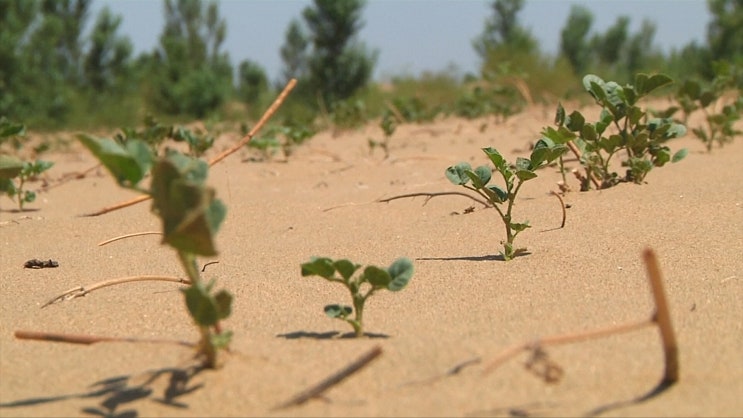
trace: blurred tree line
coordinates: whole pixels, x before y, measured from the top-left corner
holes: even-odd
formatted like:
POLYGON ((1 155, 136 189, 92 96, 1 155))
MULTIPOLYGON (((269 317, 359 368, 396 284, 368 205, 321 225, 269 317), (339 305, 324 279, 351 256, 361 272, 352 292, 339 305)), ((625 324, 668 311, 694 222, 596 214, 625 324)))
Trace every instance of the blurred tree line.
MULTIPOLYGON (((333 112, 336 106, 364 92, 369 87, 378 52, 368 48, 357 36, 363 25, 364 0, 316 0, 288 25, 280 52, 284 67, 277 80, 271 81, 260 64, 247 59, 234 66, 223 46, 227 28, 215 1, 189 0, 163 0, 164 22, 157 47, 135 57, 130 39, 119 31, 123 19, 104 7, 90 23, 91 0, 0 0, 0 115, 35 126, 52 128, 131 124, 142 119, 146 113, 175 118, 203 118, 224 113, 229 103, 241 103, 246 114, 255 118, 290 77, 301 81, 286 106, 293 117, 309 121, 320 112, 333 112)), ((637 33, 629 33, 630 19, 621 15, 611 27, 594 29, 592 12, 581 6, 573 6, 561 33, 560 51, 555 58, 544 54, 535 38, 517 19, 525 0, 495 0, 481 35, 472 44, 482 59, 482 71, 474 79, 491 80, 523 79, 532 91, 561 96, 567 92, 555 90, 573 84, 576 78, 588 72, 601 73, 605 78, 626 81, 637 71, 663 71, 679 79, 694 77, 708 80, 714 77, 712 63, 722 59, 743 67, 743 0, 707 0, 712 17, 705 44, 693 43, 665 55, 652 44, 656 28, 652 22, 645 20, 637 33)))

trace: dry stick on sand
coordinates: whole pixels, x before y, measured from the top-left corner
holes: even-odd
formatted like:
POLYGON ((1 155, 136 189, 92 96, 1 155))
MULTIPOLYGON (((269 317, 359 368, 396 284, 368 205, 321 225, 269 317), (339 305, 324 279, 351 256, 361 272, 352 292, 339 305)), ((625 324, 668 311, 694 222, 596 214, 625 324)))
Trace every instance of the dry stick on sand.
POLYGON ((564 228, 566 221, 566 209, 564 201, 560 195, 560 194, 554 191, 550 191, 551 194, 557 197, 560 203, 562 211, 562 220, 560 228, 564 228))
POLYGON ((146 281, 163 281, 187 284, 191 284, 190 280, 182 278, 168 276, 146 275, 141 276, 131 276, 108 280, 85 286, 79 286, 68 290, 45 303, 41 308, 57 303, 85 296, 95 290, 110 286, 131 282, 146 281))
POLYGON ((19 339, 37 340, 51 342, 59 342, 88 345, 103 342, 122 342, 145 343, 158 343, 175 344, 190 347, 195 347, 194 343, 183 341, 159 339, 150 339, 127 337, 107 337, 79 334, 66 334, 32 331, 15 331, 14 336, 19 339))
MULTIPOLYGON (((297 83, 296 79, 291 79, 280 94, 269 108, 264 113, 255 126, 235 145, 229 149, 218 155, 209 161, 209 166, 213 166, 238 150, 251 141, 253 138, 273 115, 283 103, 288 95, 297 83)), ((137 197, 112 206, 106 207, 95 212, 83 215, 84 216, 97 216, 133 205, 150 199, 150 195, 142 195, 137 197)))
POLYGON ((317 397, 329 389, 338 384, 367 365, 382 354, 382 347, 378 345, 371 350, 341 370, 325 379, 316 385, 298 394, 287 401, 275 407, 274 410, 283 409, 293 406, 301 405, 309 400, 317 397))
POLYGON ((663 287, 661 275, 656 256, 652 250, 648 248, 643 252, 643 257, 646 264, 650 283, 656 307, 656 311, 649 319, 580 333, 566 334, 551 336, 528 342, 515 345, 504 350, 492 360, 482 373, 489 373, 507 361, 523 351, 538 350, 545 346, 572 343, 638 330, 653 325, 658 325, 664 349, 665 359, 665 371, 661 384, 668 385, 675 383, 679 377, 678 371, 679 367, 677 346, 663 287))
POLYGON ((141 232, 128 234, 112 238, 98 243, 98 246, 103 246, 116 241, 128 238, 133 237, 148 235, 163 235, 163 233, 159 231, 148 231, 144 232, 141 232))
POLYGON ((488 203, 482 200, 462 192, 437 192, 435 193, 423 192, 413 193, 394 196, 387 198, 379 198, 372 201, 361 203, 348 203, 334 206, 323 209, 323 212, 327 212, 339 208, 351 206, 356 206, 374 203, 388 203, 391 201, 406 198, 412 198, 421 196, 425 196, 426 198, 423 204, 424 207, 433 197, 449 195, 458 195, 466 197, 481 204, 486 208, 489 207, 488 203))

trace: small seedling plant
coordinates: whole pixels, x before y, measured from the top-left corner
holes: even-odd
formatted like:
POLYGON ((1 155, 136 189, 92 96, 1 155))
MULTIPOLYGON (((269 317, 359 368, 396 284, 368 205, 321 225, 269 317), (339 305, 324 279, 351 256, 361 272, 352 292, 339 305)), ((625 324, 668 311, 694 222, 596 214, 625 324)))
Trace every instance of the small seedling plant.
POLYGON ((200 129, 191 130, 183 126, 177 125, 165 125, 159 122, 153 116, 149 115, 144 118, 144 127, 139 130, 135 128, 127 127, 122 128, 120 133, 114 134, 114 139, 119 143, 124 144, 128 141, 134 139, 141 140, 148 144, 154 154, 158 154, 161 146, 166 140, 170 139, 176 142, 185 142, 188 146, 189 154, 196 157, 200 157, 213 146, 215 139, 211 134, 202 132, 200 129))
MULTIPOLYGON (((0 155, 0 193, 4 193, 12 200, 17 202, 19 211, 23 211, 25 204, 35 201, 36 197, 36 192, 26 189, 27 183, 34 180, 40 175, 52 167, 55 163, 48 161, 41 160, 29 161, 24 161, 14 156, 4 155, 0 155)), ((22 124, 12 123, 3 117, 0 121, 0 144, 8 140, 11 140, 25 134, 25 126, 22 124)))
MULTIPOLYGON (((724 96, 729 93, 736 92, 735 83, 735 72, 729 63, 718 62, 713 65, 715 72, 715 77, 710 86, 703 87, 701 83, 695 80, 688 80, 684 82, 678 91, 676 97, 684 114, 683 120, 687 122, 690 114, 700 109, 703 113, 706 124, 691 129, 693 134, 704 143, 706 150, 710 152, 715 144, 720 147, 732 142, 734 137, 743 133, 734 127, 735 122, 740 119, 740 115, 743 110, 743 97, 736 93, 736 99, 720 108, 724 96)), ((671 106, 666 112, 667 116, 671 116, 680 108, 671 106)))
POLYGON ((183 290, 187 309, 199 332, 200 336, 196 354, 202 358, 205 367, 214 368, 217 364, 217 350, 227 348, 233 332, 221 329, 220 321, 227 318, 231 313, 232 296, 225 290, 213 292, 214 282, 205 283, 200 277, 196 256, 216 256, 215 236, 226 213, 226 207, 215 195, 214 189, 207 186, 208 164, 204 161, 168 149, 163 156, 156 157, 148 144, 141 140, 131 139, 122 144, 110 139, 80 134, 78 138, 111 173, 120 186, 150 195, 153 199, 152 210, 163 222, 163 243, 174 249, 191 286, 183 290), (151 182, 147 190, 138 184, 151 170, 151 182))
POLYGON ((399 291, 406 287, 412 277, 414 269, 412 261, 406 258, 400 258, 396 260, 386 269, 371 265, 365 267, 361 273, 355 276, 353 275, 363 267, 346 259, 334 260, 322 257, 312 257, 310 261, 301 265, 301 277, 314 276, 319 276, 332 283, 339 283, 346 287, 351 295, 353 306, 334 304, 325 306, 324 311, 327 316, 345 321, 352 326, 356 337, 362 337, 364 333, 364 325, 363 318, 365 303, 369 297, 381 290, 399 291))
POLYGON ((504 249, 500 254, 506 262, 518 255, 526 252, 526 248, 518 248, 514 246, 514 240, 519 233, 530 227, 529 222, 514 222, 512 216, 513 208, 519 191, 524 183, 537 177, 536 170, 551 163, 565 153, 567 147, 563 144, 558 144, 548 138, 541 138, 536 144, 529 158, 518 157, 514 165, 508 163, 498 150, 491 147, 482 149, 504 181, 504 187, 496 185, 489 185, 493 171, 489 166, 483 165, 473 169, 469 163, 463 162, 447 168, 445 173, 450 182, 475 192, 484 198, 498 213, 505 227, 506 235, 505 241, 501 241, 504 249))
POLYGON ((385 159, 389 158, 389 142, 396 129, 398 123, 394 115, 391 111, 387 110, 383 115, 380 121, 380 127, 383 131, 384 137, 383 141, 377 141, 370 138, 368 143, 371 153, 377 146, 383 150, 385 159))
MULTIPOLYGON (((621 85, 612 81, 607 82, 595 75, 589 74, 584 77, 583 85, 602 109, 599 119, 596 123, 586 122, 585 118, 580 112, 574 111, 568 117, 558 110, 558 119, 561 113, 564 118, 558 120, 558 126, 567 128, 575 134, 575 142, 581 153, 581 163, 587 171, 586 178, 597 177, 600 188, 607 188, 624 181, 640 184, 654 167, 661 167, 669 162, 678 162, 686 156, 688 150, 682 149, 672 155, 669 147, 665 144, 668 140, 686 135, 686 128, 669 118, 649 118, 647 110, 639 106, 638 102, 654 90, 672 83, 671 77, 661 74, 649 75, 637 73, 633 85, 621 85), (612 158, 622 152, 626 158, 620 164, 628 169, 624 177, 613 171, 611 165, 612 158)), ((587 190, 589 183, 585 181, 581 190, 587 190)), ((557 137, 551 139, 558 141, 557 137)))

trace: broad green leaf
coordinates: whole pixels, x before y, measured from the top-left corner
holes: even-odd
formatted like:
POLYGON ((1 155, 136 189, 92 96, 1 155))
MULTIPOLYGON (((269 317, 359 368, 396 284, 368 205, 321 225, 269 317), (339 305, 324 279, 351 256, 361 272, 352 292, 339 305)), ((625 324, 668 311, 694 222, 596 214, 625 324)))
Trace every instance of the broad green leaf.
POLYGON ((592 94, 596 98, 605 97, 603 89, 604 81, 599 77, 595 75, 591 74, 587 74, 582 81, 585 90, 592 94))
POLYGON ((565 126, 572 132, 579 132, 582 128, 585 123, 585 118, 582 114, 577 111, 573 111, 569 116, 565 126))
POLYGON ((125 187, 134 187, 143 179, 152 164, 152 155, 146 144, 138 140, 134 140, 128 141, 126 148, 112 140, 107 138, 98 139, 86 134, 79 134, 77 137, 84 146, 90 150, 93 154, 109 171, 114 177, 119 184, 125 187))
POLYGON ((522 182, 525 181, 533 179, 537 177, 536 173, 527 169, 528 170, 517 170, 515 173, 516 175, 522 182))
POLYGON ((511 222, 510 225, 511 229, 516 232, 521 232, 525 230, 526 229, 531 227, 529 223, 527 222, 519 223, 511 222))
POLYGON ((363 273, 363 279, 371 284, 373 287, 384 288, 388 287, 392 279, 390 275, 387 270, 374 266, 367 266, 363 273))
POLYGON ((327 316, 331 318, 335 318, 344 319, 350 315, 353 311, 352 307, 344 305, 332 304, 333 305, 328 305, 324 307, 324 311, 327 316))
POLYGON ((233 333, 230 329, 219 334, 210 334, 211 343, 216 349, 224 348, 228 347, 230 343, 233 336, 233 333))
POLYGON ((649 77, 645 74, 640 73, 636 75, 635 82, 635 86, 640 96, 644 96, 648 94, 654 90, 658 88, 672 83, 673 81, 670 77, 664 74, 655 74, 649 77))
POLYGON ((225 290, 221 290, 214 295, 215 304, 217 309, 217 314, 219 319, 224 319, 228 317, 231 313, 231 309, 232 305, 233 297, 230 293, 225 290))
POLYGON ((18 123, 14 123, 9 121, 3 116, 0 120, 0 139, 15 136, 23 136, 25 133, 25 125, 18 123))
POLYGON ((686 157, 688 153, 688 149, 684 148, 682 148, 674 154, 671 160, 672 164, 678 162, 682 160, 686 157))
POLYGON ((350 261, 346 259, 342 259, 336 261, 332 263, 333 267, 338 271, 345 281, 348 281, 355 272, 360 266, 355 264, 350 261))
POLYGON ((198 282, 181 291, 185 294, 186 304, 189 312, 196 323, 201 326, 213 326, 219 321, 219 311, 215 299, 209 295, 209 289, 200 282, 198 282))
POLYGON ((700 97, 701 91, 701 85, 696 81, 690 80, 686 80, 683 84, 679 90, 678 95, 681 96, 686 96, 692 100, 696 100, 700 97))
POLYGON ((16 177, 20 174, 23 169, 24 165, 23 161, 16 157, 5 155, 0 155, 0 179, 11 179, 16 177))
POLYGON ((391 291, 399 291, 406 287, 412 277, 414 270, 413 264, 411 260, 407 258, 399 258, 393 262, 387 270, 391 278, 391 280, 387 286, 387 289, 391 291))
MULTIPOLYGON (((480 170, 480 173, 475 172, 468 169, 465 173, 467 177, 471 180, 475 189, 479 189, 484 188, 485 184, 479 174, 485 175, 483 176, 488 176, 488 174, 484 174, 484 170, 480 170)), ((483 167, 478 167, 479 170, 483 167)), ((489 168, 488 171, 489 174, 489 168)))
POLYGON ((492 185, 483 189, 493 203, 497 203, 499 204, 504 202, 508 200, 508 193, 498 186, 496 185, 492 185))
POLYGON ((215 190, 201 184, 206 176, 207 166, 205 162, 178 154, 169 154, 164 158, 160 158, 153 168, 151 190, 153 198, 153 209, 163 221, 164 242, 180 250, 195 254, 210 256, 217 254, 214 241, 215 235, 226 214, 226 208, 222 202, 214 197, 215 190))
POLYGON ((335 269, 332 259, 321 257, 312 257, 310 261, 301 265, 301 274, 303 277, 317 275, 326 279, 329 279, 333 277, 335 273, 335 269))
POLYGON ((471 164, 464 162, 462 162, 454 166, 448 167, 445 172, 445 174, 449 181, 456 185, 464 185, 469 182, 470 178, 466 173, 467 170, 471 171, 471 164))
POLYGON ((598 138, 598 134, 596 129, 594 125, 590 124, 585 124, 581 132, 581 136, 584 141, 591 142, 596 142, 598 138))
POLYGON ((494 165, 497 170, 502 173, 508 169, 508 164, 500 153, 495 149, 491 147, 487 147, 482 149, 483 151, 488 157, 494 165))
POLYGON ((476 168, 474 171, 482 185, 476 188, 481 188, 485 186, 491 179, 492 173, 490 167, 484 165, 476 168))

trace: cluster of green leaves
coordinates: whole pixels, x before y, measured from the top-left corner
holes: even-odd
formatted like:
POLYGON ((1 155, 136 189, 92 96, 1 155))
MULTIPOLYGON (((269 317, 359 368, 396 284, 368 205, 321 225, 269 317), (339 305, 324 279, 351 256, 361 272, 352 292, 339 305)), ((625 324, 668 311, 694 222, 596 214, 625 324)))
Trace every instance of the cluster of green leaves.
POLYGON ((564 144, 556 143, 548 138, 541 138, 535 146, 529 158, 517 157, 515 164, 509 164, 499 151, 491 147, 482 149, 504 181, 504 187, 497 185, 489 185, 493 172, 489 166, 483 165, 473 169, 469 163, 463 162, 447 168, 445 174, 448 180, 454 184, 475 192, 487 200, 498 213, 505 227, 506 233, 506 240, 501 242, 505 249, 500 253, 505 260, 509 260, 526 251, 526 248, 516 248, 513 242, 519 233, 530 227, 529 222, 513 222, 512 212, 518 193, 524 183, 537 177, 536 170, 549 164, 564 154, 567 148, 564 144))
POLYGON ((395 131, 398 124, 398 122, 394 114, 388 109, 383 115, 380 121, 380 128, 382 129, 384 137, 382 141, 377 141, 371 138, 368 139, 368 143, 371 153, 376 147, 380 147, 384 153, 385 159, 389 157, 389 142, 391 137, 395 131))
MULTIPOLYGON (((33 202, 36 198, 36 192, 25 189, 26 183, 33 180, 53 166, 53 162, 41 160, 29 161, 24 161, 17 157, 13 156, 0 154, 0 193, 5 194, 12 200, 16 201, 18 205, 18 209, 22 211, 25 204, 33 202)), ((16 142, 18 137, 25 135, 25 125, 11 122, 4 117, 0 118, 0 145, 7 141, 16 142)))
POLYGON ((734 123, 740 119, 740 115, 743 110, 743 97, 736 90, 736 79, 742 75, 737 75, 735 67, 727 62, 717 62, 714 66, 716 76, 712 81, 709 86, 705 87, 697 80, 688 80, 683 83, 675 95, 680 107, 675 106, 666 110, 665 115, 670 117, 680 108, 684 114, 683 121, 687 123, 690 115, 695 111, 700 110, 704 113, 706 125, 692 128, 693 134, 704 143, 709 153, 715 143, 721 147, 725 144, 732 142, 736 135, 741 135, 742 132, 734 128, 734 123), (730 103, 724 104, 722 108, 718 108, 721 99, 729 93, 736 98, 730 103))
MULTIPOLYGON (((254 138, 247 143, 246 147, 252 149, 258 150, 261 154, 263 160, 271 160, 278 151, 282 150, 284 157, 289 158, 296 148, 314 135, 315 131, 307 125, 295 123, 291 120, 287 120, 283 126, 271 126, 264 130, 262 134, 254 138)), ((242 134, 246 135, 250 129, 244 123, 241 127, 242 134)))
POLYGON ((356 337, 362 337, 364 333, 363 315, 365 303, 369 297, 379 290, 399 291, 406 287, 412 277, 414 270, 412 262, 406 258, 398 258, 387 269, 371 265, 364 268, 360 275, 353 277, 355 273, 360 270, 361 266, 345 259, 333 260, 329 258, 313 257, 310 261, 301 265, 301 277, 314 276, 319 276, 330 282, 339 283, 346 287, 350 292, 353 306, 334 304, 325 306, 324 311, 329 317, 343 320, 352 326, 356 337))
POLYGON ((152 115, 147 115, 144 120, 144 127, 140 129, 129 127, 122 128, 120 133, 114 134, 114 139, 119 143, 124 144, 131 140, 141 140, 148 144, 153 153, 157 154, 162 143, 168 139, 177 142, 185 142, 188 146, 190 155, 200 157, 213 146, 215 140, 214 136, 207 132, 201 132, 200 128, 193 131, 181 125, 164 125, 157 121, 152 115))
POLYGON ((149 194, 153 198, 152 210, 163 222, 163 242, 174 249, 191 283, 184 293, 188 310, 200 332, 199 353, 204 356, 207 367, 214 367, 216 363, 216 350, 227 346, 232 332, 222 330, 218 321, 229 316, 232 296, 224 291, 212 293, 213 283, 208 285, 202 283, 196 261, 196 256, 216 256, 215 236, 226 214, 226 207, 215 195, 214 189, 206 185, 208 166, 207 162, 170 150, 158 158, 143 140, 131 139, 122 144, 109 138, 96 138, 82 133, 77 139, 108 169, 120 186, 149 194), (150 189, 144 189, 138 184, 151 172, 150 189))
POLYGON ((600 183, 600 188, 610 187, 622 181, 643 182, 647 174, 655 167, 661 167, 669 162, 677 162, 686 156, 688 150, 682 149, 672 155, 670 149, 665 143, 670 139, 680 137, 686 133, 685 127, 669 118, 649 118, 647 110, 639 106, 638 101, 653 91, 672 82, 668 76, 662 74, 648 75, 640 73, 636 75, 634 85, 621 85, 612 81, 606 82, 597 76, 591 74, 584 76, 583 85, 602 109, 598 121, 590 124, 580 112, 574 111, 568 116, 560 104, 558 108, 556 120, 559 129, 548 129, 543 133, 558 144, 572 140, 581 151, 581 163, 586 169, 588 175, 581 189, 588 190, 589 184, 588 179, 594 175, 600 183), (622 177, 612 169, 611 162, 612 158, 620 153, 624 155, 621 165, 627 168, 626 175, 622 177))
POLYGON ((482 81, 478 81, 458 98, 454 105, 454 114, 470 119, 491 115, 495 115, 505 119, 521 110, 525 102, 512 82, 517 77, 506 63, 491 71, 486 72, 482 81))
POLYGON ((366 123, 367 117, 367 112, 366 107, 363 101, 350 99, 351 100, 346 100, 334 102, 331 113, 331 117, 334 127, 341 130, 350 129, 354 129, 359 127, 366 123))

